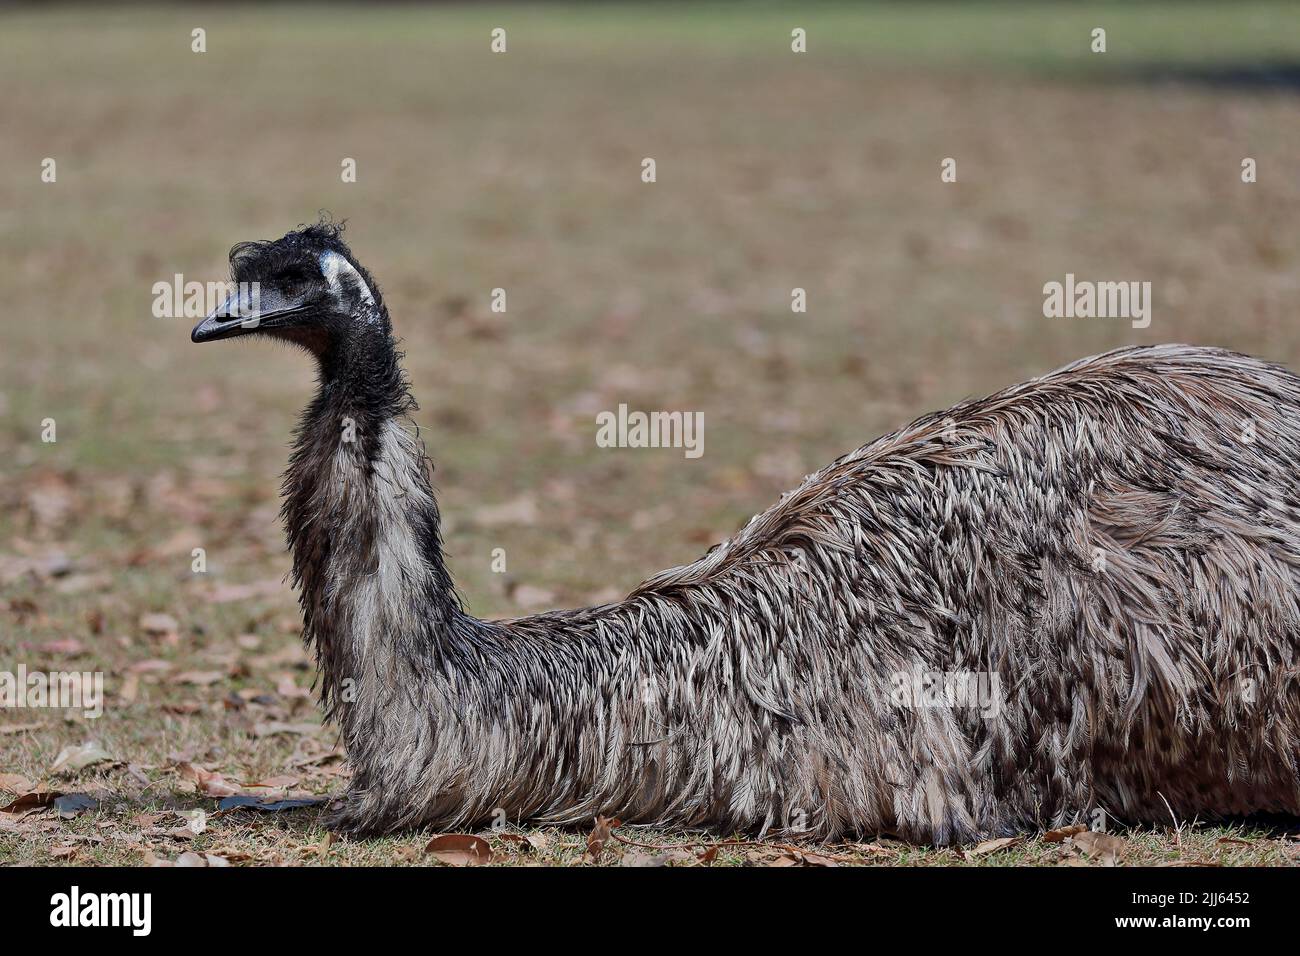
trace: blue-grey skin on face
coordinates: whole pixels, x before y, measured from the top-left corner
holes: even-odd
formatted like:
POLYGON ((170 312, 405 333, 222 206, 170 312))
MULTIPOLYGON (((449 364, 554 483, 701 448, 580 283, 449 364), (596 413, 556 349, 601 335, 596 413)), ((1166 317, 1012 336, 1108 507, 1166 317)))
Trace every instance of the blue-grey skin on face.
POLYGON ((365 281, 347 259, 331 249, 318 255, 319 282, 295 282, 291 279, 282 284, 274 279, 244 282, 193 329, 191 337, 194 343, 220 340, 260 331, 267 332, 294 327, 314 312, 347 310, 345 314, 358 314, 373 321, 374 298, 365 281))

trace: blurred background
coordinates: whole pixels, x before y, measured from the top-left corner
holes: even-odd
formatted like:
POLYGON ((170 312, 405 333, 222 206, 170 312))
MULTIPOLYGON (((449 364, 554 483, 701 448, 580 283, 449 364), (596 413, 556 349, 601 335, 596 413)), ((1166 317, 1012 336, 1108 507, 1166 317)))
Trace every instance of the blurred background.
POLYGON ((472 612, 487 617, 610 599, 659 569, 694 559, 820 465, 922 414, 1119 345, 1175 341, 1228 346, 1300 368, 1300 16, 1294 3, 1128 3, 700 4, 12 7, 0 12, 0 471, 0 634, 34 666, 121 669, 142 658, 227 654, 232 634, 291 646, 297 621, 276 509, 291 427, 314 387, 307 358, 260 341, 191 347, 189 318, 154 318, 154 283, 226 278, 226 250, 238 240, 276 237, 327 209, 382 287, 403 343, 445 514, 448 558, 472 612), (1152 323, 1138 330, 1122 319, 1044 319, 1042 286, 1065 277, 1152 282, 1152 323), (705 453, 597 448, 595 414, 618 407, 704 412, 705 453), (158 643, 149 615, 171 617, 181 641, 158 643), (192 548, 206 549, 208 573, 191 573, 192 548), (957 160, 957 183, 940 182, 941 160, 957 160), (508 312, 491 312, 491 289, 507 290, 508 312), (807 290, 807 313, 790 311, 794 287, 807 290), (657 182, 641 182, 642 158, 656 159, 657 182), (506 30, 507 53, 491 52, 491 30, 506 30), (792 29, 806 30, 807 53, 791 52, 792 29), (1256 160, 1258 182, 1242 183, 1244 158, 1256 160), (507 573, 492 572, 492 549, 505 549, 507 573), (57 443, 41 441, 43 419, 56 420, 57 443), (42 182, 43 159, 57 160, 57 182, 42 182), (1106 29, 1106 53, 1091 52, 1096 27, 1106 29), (192 52, 194 29, 205 30, 206 53, 192 52), (356 160, 356 182, 341 181, 346 158, 356 160))

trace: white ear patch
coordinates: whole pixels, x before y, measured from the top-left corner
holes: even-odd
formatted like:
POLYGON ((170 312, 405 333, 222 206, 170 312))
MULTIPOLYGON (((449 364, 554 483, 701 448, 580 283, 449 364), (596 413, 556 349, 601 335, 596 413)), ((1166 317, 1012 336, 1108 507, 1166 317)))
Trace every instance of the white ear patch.
POLYGON ((365 302, 372 306, 374 305, 374 298, 366 283, 362 277, 346 258, 333 251, 327 251, 321 254, 319 261, 322 273, 336 299, 341 299, 343 292, 341 274, 347 277, 349 281, 355 284, 365 302))

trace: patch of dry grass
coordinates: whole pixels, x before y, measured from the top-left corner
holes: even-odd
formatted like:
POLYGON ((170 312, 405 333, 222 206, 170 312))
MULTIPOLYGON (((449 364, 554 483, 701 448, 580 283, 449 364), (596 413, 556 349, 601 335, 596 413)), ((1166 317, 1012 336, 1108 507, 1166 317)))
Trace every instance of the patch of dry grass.
MULTIPOLYGON (((788 17, 778 12, 509 9, 29 11, 6 14, 0 41, 5 136, 0 137, 0 338, 0 668, 103 670, 110 700, 96 722, 49 713, 0 713, 0 732, 34 719, 37 730, 0 734, 0 772, 105 796, 99 808, 66 822, 48 812, 0 823, 0 861, 138 863, 191 849, 255 862, 399 863, 420 861, 425 835, 321 847, 316 811, 214 816, 192 841, 151 831, 176 827, 166 811, 216 807, 173 764, 193 762, 242 784, 294 775, 290 790, 325 795, 340 787, 330 732, 295 725, 316 724, 275 508, 289 430, 312 385, 302 357, 241 342, 193 350, 186 321, 151 317, 155 281, 224 277, 224 250, 237 239, 276 236, 324 208, 352 220, 348 239, 380 280, 406 347, 425 436, 437 464, 451 563, 472 611, 486 617, 604 599, 665 566, 692 560, 814 468, 919 414, 1121 344, 1170 340, 1225 345, 1300 367, 1297 323, 1300 109, 1292 94, 1100 81, 1108 67, 1071 52, 1089 11, 925 6, 864 14, 846 6, 806 10, 811 53, 788 55, 788 17), (1042 284, 1066 274, 1152 281, 1153 324, 1042 319, 1042 284), (630 408, 703 410, 706 454, 596 448, 594 414, 626 402, 630 408), (59 751, 95 738, 121 765, 89 768, 64 784, 46 775, 59 751), (486 30, 505 18, 510 54, 489 55, 486 30), (959 183, 939 184, 939 161, 958 158, 959 183), (189 53, 189 30, 207 27, 209 53, 189 53), (1259 161, 1259 183, 1239 182, 1242 156, 1259 161), (659 182, 640 183, 641 157, 657 158, 659 182), (508 314, 489 312, 489 291, 508 289, 508 314), (794 286, 808 289, 808 314, 789 312, 794 286), (357 159, 358 183, 340 183, 342 158, 357 159), (58 160, 58 183, 39 182, 45 156, 58 160), (207 573, 191 573, 192 548, 206 549, 207 573), (57 420, 58 443, 39 440, 44 418, 57 420), (174 630, 141 623, 159 612, 175 618, 174 630), (490 569, 496 547, 507 551, 508 574, 490 569)), ((1279 5, 1257 4, 1232 16, 1198 3, 1159 14, 1106 7, 1117 73, 1143 63, 1294 54, 1279 5)), ((1294 844, 1257 830, 1202 828, 1131 835, 1123 862, 1292 862, 1294 844)), ((1045 864, 1075 859, 1073 849, 1031 841, 969 860, 950 850, 821 848, 812 852, 891 864, 1045 864)), ((579 862, 587 835, 545 831, 546 849, 524 854, 497 839, 502 860, 579 862)), ((617 831, 643 843, 681 843, 686 835, 617 831)), ((754 848, 722 849, 716 862, 742 862, 754 848)))
MULTIPOLYGON (((1300 834, 1259 824, 1133 830, 1116 834, 1114 846, 1096 847, 1086 840, 1036 837, 954 848, 917 847, 885 837, 867 841, 825 845, 618 826, 601 846, 593 846, 590 834, 569 829, 504 827, 479 833, 491 853, 486 865, 596 866, 1193 866, 1293 866, 1300 863, 1300 834)), ((337 839, 320 825, 320 807, 271 813, 248 810, 214 811, 215 800, 181 792, 187 779, 181 771, 149 767, 149 785, 122 769, 85 775, 74 786, 101 799, 98 807, 67 819, 50 809, 18 817, 0 814, 0 853, 7 862, 19 865, 158 865, 188 859, 212 859, 213 865, 436 865, 445 861, 425 850, 433 834, 421 832, 368 840, 337 839)))

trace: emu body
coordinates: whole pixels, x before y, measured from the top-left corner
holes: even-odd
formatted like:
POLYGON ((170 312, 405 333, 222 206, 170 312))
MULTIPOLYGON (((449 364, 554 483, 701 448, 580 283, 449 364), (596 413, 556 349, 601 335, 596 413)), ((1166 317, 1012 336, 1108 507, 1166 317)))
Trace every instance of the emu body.
MULTIPOLYGON (((697 562, 654 575, 619 603, 503 621, 478 621, 462 609, 443 558, 428 461, 407 417, 412 408, 379 290, 332 231, 316 227, 278 241, 344 255, 364 289, 332 293, 356 320, 337 337, 323 325, 283 332, 319 358, 321 390, 303 416, 286 479, 284 513, 308 642, 316 649, 326 713, 340 725, 354 776, 333 826, 361 833, 510 821, 580 822, 602 814, 626 821, 747 831, 786 830, 822 838, 889 831, 924 842, 963 841, 1107 816, 1121 823, 1266 811, 1300 813, 1300 380, 1285 370, 1232 352, 1172 345, 1112 352, 920 420, 832 462, 697 562), (996 698, 974 707, 899 694, 934 674, 977 675, 996 698)), ((255 258, 264 269, 277 243, 255 258)))

